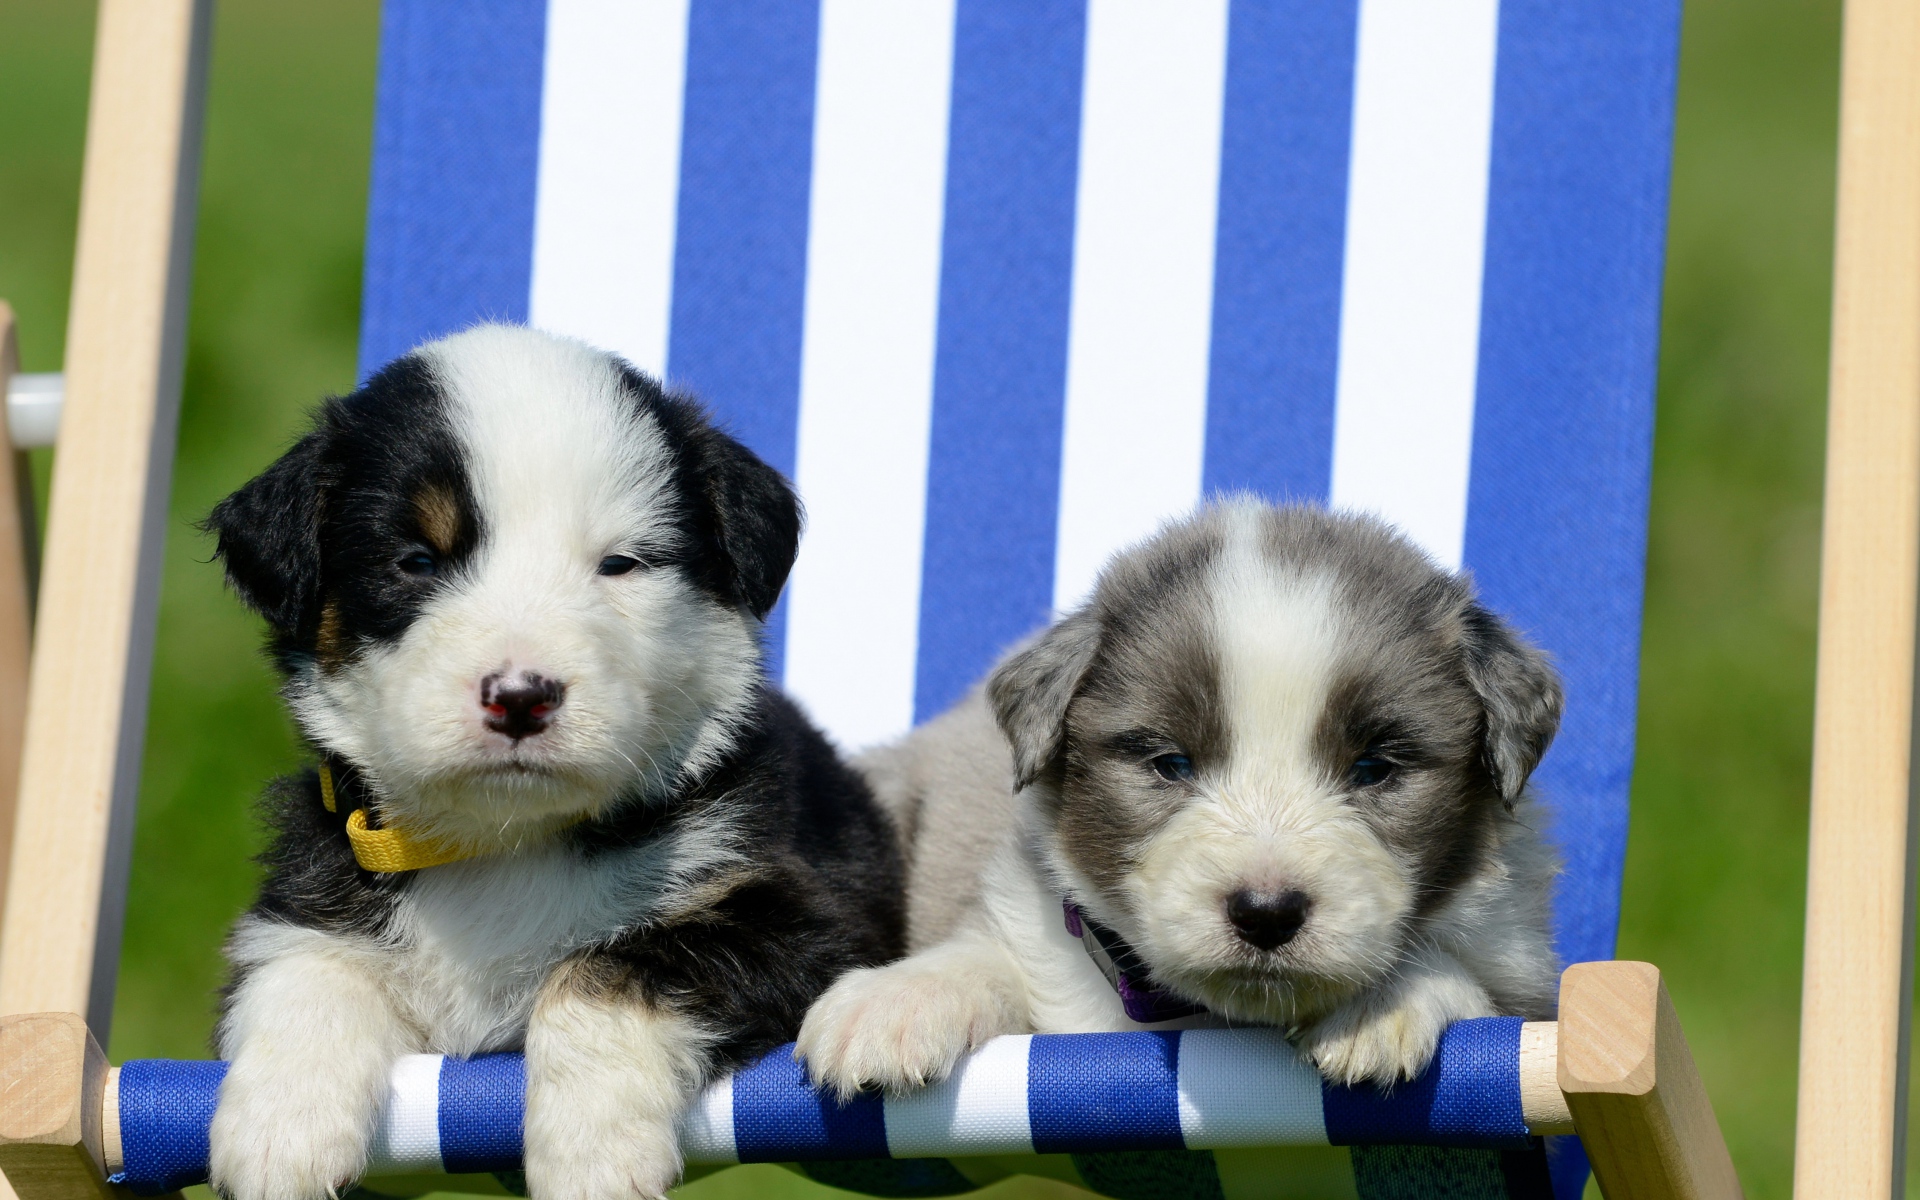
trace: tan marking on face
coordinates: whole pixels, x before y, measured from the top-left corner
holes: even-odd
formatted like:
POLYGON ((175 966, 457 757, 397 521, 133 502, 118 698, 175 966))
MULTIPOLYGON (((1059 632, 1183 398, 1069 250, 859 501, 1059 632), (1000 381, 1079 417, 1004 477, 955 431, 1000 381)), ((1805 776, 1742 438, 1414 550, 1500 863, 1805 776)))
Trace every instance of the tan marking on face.
POLYGON ((414 496, 413 501, 415 514, 422 534, 431 546, 442 555, 451 553, 461 531, 461 516, 459 504, 451 490, 441 484, 429 484, 414 496))

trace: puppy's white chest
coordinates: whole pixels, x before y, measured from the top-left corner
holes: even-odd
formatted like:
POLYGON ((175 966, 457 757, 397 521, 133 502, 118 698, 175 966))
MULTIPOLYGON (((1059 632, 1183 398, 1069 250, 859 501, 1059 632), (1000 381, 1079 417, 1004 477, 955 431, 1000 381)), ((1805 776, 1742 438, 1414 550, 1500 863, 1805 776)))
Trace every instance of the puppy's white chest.
POLYGON ((1078 939, 1066 930, 1061 894, 1045 878, 1034 848, 1023 840, 1013 844, 991 861, 984 874, 987 915, 1000 941, 1019 963, 1028 988, 1028 998, 1034 1031, 1048 1033, 1121 1031, 1172 1026, 1145 1026, 1128 1018, 1118 994, 1078 939))
POLYGON ((430 869, 414 881, 394 911, 392 981, 397 997, 421 1030, 432 1052, 467 1054, 520 1047, 538 988, 555 965, 578 949, 607 941, 642 922, 656 905, 659 889, 646 887, 645 872, 626 855, 588 862, 562 847, 495 860, 478 860, 430 869))

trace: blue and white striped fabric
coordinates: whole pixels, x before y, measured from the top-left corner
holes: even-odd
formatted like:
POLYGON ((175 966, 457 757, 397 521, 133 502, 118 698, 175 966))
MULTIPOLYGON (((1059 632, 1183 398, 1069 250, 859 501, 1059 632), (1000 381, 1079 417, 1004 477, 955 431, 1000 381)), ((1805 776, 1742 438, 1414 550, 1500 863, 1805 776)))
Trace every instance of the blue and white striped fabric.
MULTIPOLYGON (((709 1088, 681 1126, 682 1149, 695 1164, 1305 1145, 1419 1144, 1506 1148, 1526 1146, 1529 1135, 1519 1092, 1520 1019, 1494 1018, 1458 1023, 1446 1033, 1435 1063, 1422 1078, 1388 1092, 1326 1086, 1275 1031, 1234 1030, 1002 1037, 975 1053, 948 1081, 903 1098, 862 1097, 843 1106, 812 1091, 787 1047, 709 1088)), ((466 1060, 420 1055, 400 1059, 372 1149, 369 1176, 519 1170, 525 1086, 523 1058, 504 1054, 466 1060)), ((208 1135, 225 1063, 127 1062, 119 1078, 119 1109, 126 1184, 142 1194, 158 1194, 206 1180, 208 1135)))
POLYGON ((1626 823, 1678 0, 583 0, 389 0, 385 5, 362 344, 364 369, 478 318, 525 320, 606 346, 698 393, 758 452, 795 478, 811 516, 799 563, 769 631, 779 678, 849 748, 894 735, 952 702, 1004 648, 1084 593, 1104 557, 1210 493, 1238 489, 1370 509, 1396 521, 1443 562, 1471 568, 1485 596, 1554 654, 1569 683, 1565 729, 1538 776, 1569 861, 1556 912, 1567 961, 1611 956, 1626 823))

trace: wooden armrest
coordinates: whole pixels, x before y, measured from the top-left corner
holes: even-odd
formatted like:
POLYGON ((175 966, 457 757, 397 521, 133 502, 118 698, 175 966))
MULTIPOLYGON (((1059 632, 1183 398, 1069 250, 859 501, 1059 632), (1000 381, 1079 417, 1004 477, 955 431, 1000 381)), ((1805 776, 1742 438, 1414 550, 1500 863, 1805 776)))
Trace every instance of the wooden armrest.
POLYGON ((79 1015, 70 1013, 34 1013, 0 1018, 0 1169, 21 1200, 99 1200, 115 1193, 106 1181, 103 1145, 103 1104, 108 1072, 106 1057, 79 1015))
POLYGON ((1603 1194, 1610 1200, 1739 1200, 1742 1191, 1709 1099, 1697 1071, 1674 1008, 1655 966, 1639 962, 1593 962, 1573 965, 1563 974, 1559 1002, 1558 1079, 1603 1194))

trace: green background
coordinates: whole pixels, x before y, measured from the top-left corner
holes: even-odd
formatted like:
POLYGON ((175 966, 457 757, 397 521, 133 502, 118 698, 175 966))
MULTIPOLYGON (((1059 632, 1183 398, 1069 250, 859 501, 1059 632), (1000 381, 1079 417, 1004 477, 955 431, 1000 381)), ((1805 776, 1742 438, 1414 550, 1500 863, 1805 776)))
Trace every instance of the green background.
MULTIPOLYGON (((1839 14, 1836 0, 1691 0, 1685 17, 1662 357, 1638 762, 1620 954, 1662 965, 1751 1198, 1790 1194, 1829 279, 1839 14)), ((222 0, 217 19, 185 388, 113 1057, 205 1055, 222 927, 249 899, 256 832, 247 810, 261 783, 301 757, 257 647, 257 626, 225 593, 194 521, 289 443, 308 404, 352 384, 378 12, 372 0, 222 0)), ((59 370, 79 182, 92 30, 91 6, 78 0, 5 0, 0 5, 0 294, 17 308, 25 370, 59 370)), ((724 1190, 766 1193, 777 1177, 755 1174, 724 1190)))

